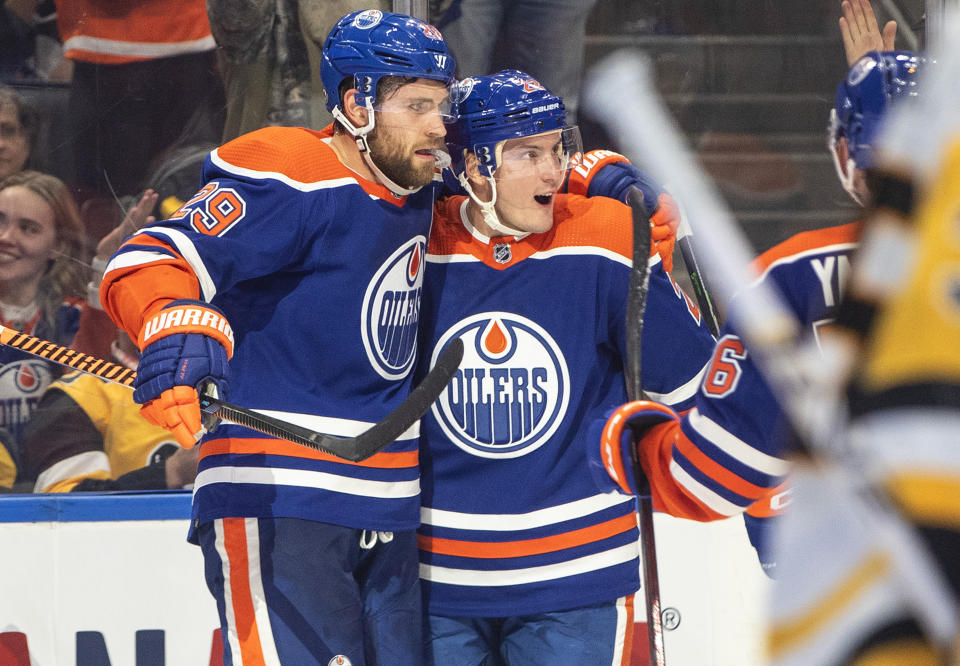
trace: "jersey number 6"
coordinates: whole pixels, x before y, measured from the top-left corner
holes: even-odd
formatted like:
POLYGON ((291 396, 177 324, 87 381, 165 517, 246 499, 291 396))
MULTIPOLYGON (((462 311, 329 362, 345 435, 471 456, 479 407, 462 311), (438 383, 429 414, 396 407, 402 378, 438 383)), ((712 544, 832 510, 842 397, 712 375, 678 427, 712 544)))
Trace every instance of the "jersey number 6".
POLYGON ((705 393, 713 397, 722 398, 733 392, 736 388, 742 373, 740 362, 746 359, 747 354, 742 342, 736 335, 725 335, 717 342, 712 361, 703 381, 703 389, 705 393))

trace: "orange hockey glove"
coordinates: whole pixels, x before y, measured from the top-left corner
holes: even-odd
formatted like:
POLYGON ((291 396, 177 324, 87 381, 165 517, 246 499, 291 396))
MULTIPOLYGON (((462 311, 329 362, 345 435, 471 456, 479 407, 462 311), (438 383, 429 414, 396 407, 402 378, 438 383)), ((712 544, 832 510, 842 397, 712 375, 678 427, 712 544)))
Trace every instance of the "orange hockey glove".
POLYGON ((227 390, 228 362, 233 350, 233 333, 223 314, 215 308, 201 301, 179 300, 171 303, 146 320, 137 342, 142 351, 135 383, 134 400, 143 405, 140 412, 148 422, 170 430, 183 448, 191 448, 205 432, 200 410, 198 388, 217 397, 224 398, 227 390))
POLYGON ((567 183, 567 193, 590 197, 603 195, 626 203, 630 188, 634 187, 642 194, 644 206, 649 214, 651 223, 651 257, 658 253, 668 274, 672 269, 675 240, 680 221, 679 210, 673 198, 652 178, 635 167, 621 154, 605 150, 592 150, 585 154, 579 165, 571 170, 567 183))
POLYGON ((588 462, 591 473, 600 488, 608 492, 612 490, 626 494, 636 494, 637 490, 632 468, 631 447, 637 446, 649 429, 661 424, 679 420, 679 416, 668 406, 648 400, 628 402, 610 413, 605 421, 599 420, 592 425, 588 432, 588 462))

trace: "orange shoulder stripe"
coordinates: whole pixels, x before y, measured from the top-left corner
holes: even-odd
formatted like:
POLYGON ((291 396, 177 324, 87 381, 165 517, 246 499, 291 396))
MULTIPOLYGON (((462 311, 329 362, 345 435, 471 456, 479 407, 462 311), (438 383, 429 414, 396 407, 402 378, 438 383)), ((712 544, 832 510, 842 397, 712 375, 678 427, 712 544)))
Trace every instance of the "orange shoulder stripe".
POLYGON ((460 220, 460 207, 466 196, 448 197, 435 204, 435 224, 430 237, 429 253, 436 255, 466 255, 474 257, 494 269, 501 270, 534 254, 564 248, 599 248, 621 256, 628 262, 632 256, 632 219, 629 207, 606 197, 587 198, 574 195, 558 195, 554 210, 554 225, 548 232, 530 235, 512 243, 514 261, 503 265, 492 259, 492 242, 488 245, 476 241, 460 220))
POLYGON ((418 534, 418 545, 421 550, 446 555, 485 559, 495 559, 511 557, 521 557, 559 551, 598 541, 636 528, 636 515, 632 512, 626 515, 592 526, 552 536, 534 539, 506 542, 489 543, 436 538, 418 534))
POLYGON ((303 458, 348 464, 364 467, 388 469, 397 469, 415 467, 419 465, 419 452, 415 450, 404 452, 381 452, 361 462, 352 463, 307 447, 280 439, 264 438, 223 438, 204 441, 200 451, 200 459, 214 455, 233 454, 245 454, 276 455, 303 458))
POLYGON ((324 139, 331 135, 325 130, 318 131, 302 128, 268 126, 241 136, 218 148, 215 152, 216 158, 229 170, 231 166, 240 169, 281 175, 297 183, 306 185, 340 179, 352 179, 369 194, 400 206, 406 201, 406 197, 396 198, 385 186, 366 180, 342 164, 324 139))
POLYGON ((757 257, 753 263, 753 267, 760 274, 778 260, 790 257, 817 248, 846 243, 855 243, 859 238, 862 223, 858 221, 853 223, 800 233, 771 248, 757 257))
POLYGON ((550 239, 547 245, 539 248, 541 251, 562 247, 599 247, 621 255, 627 259, 632 258, 632 216, 630 208, 624 204, 606 197, 596 197, 588 198, 577 195, 557 195, 554 212, 554 221, 553 233, 542 234, 550 239))

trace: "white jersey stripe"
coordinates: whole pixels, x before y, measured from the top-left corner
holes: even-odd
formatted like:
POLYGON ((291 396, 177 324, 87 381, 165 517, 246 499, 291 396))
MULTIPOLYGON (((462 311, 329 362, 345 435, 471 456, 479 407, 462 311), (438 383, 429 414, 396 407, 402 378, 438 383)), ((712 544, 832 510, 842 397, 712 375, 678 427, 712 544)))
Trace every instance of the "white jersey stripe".
MULTIPOLYGON (((253 411, 319 432, 342 437, 351 437, 361 434, 377 424, 372 422, 332 417, 325 417, 311 414, 261 409, 253 409, 253 411)), ((398 437, 396 441, 417 439, 419 435, 419 420, 398 437)))
POLYGON ((786 475, 789 470, 789 463, 782 459, 763 453, 727 431, 714 421, 701 414, 695 407, 689 413, 689 423, 700 435, 740 462, 762 473, 777 477, 786 475))
POLYGON ((155 225, 148 230, 152 233, 156 233, 166 236, 193 271, 199 282, 204 301, 210 302, 217 293, 216 287, 196 249, 189 237, 179 230, 155 225))
POLYGON ((258 518, 244 518, 244 526, 246 537, 249 584, 261 649, 265 666, 282 666, 277 650, 274 638, 263 586, 261 571, 258 522, 258 518))
POLYGON ((228 162, 219 156, 218 149, 214 149, 209 156, 211 161, 221 169, 232 174, 248 178, 264 180, 265 179, 278 181, 301 192, 309 192, 359 184, 355 178, 348 177, 310 182, 304 182, 296 180, 280 172, 256 170, 237 166, 228 162))
POLYGON ((678 483, 685 488, 705 505, 716 512, 729 517, 743 512, 743 508, 730 502, 705 486, 695 479, 674 461, 671 461, 670 466, 671 473, 678 483))
POLYGON ((195 40, 179 42, 132 42, 85 36, 70 37, 63 45, 64 51, 79 50, 108 55, 131 57, 141 59, 152 59, 208 51, 216 48, 216 42, 211 35, 195 40))
POLYGON ((627 597, 619 597, 616 602, 616 608, 617 618, 615 634, 614 651, 613 658, 611 662, 611 666, 620 666, 623 662, 623 653, 628 632, 632 632, 634 623, 632 618, 628 612, 626 607, 627 597))
MULTIPOLYGON (((601 247, 587 246, 564 246, 533 253, 529 258, 543 260, 559 256, 584 256, 591 255, 605 258, 628 267, 632 267, 632 260, 619 253, 601 247)), ((473 255, 463 254, 436 254, 430 253, 425 256, 427 261, 433 263, 460 263, 479 262, 482 261, 473 255)), ((654 265, 660 261, 658 256, 650 259, 650 265, 654 265)))
MULTIPOLYGON (((215 535, 215 547, 221 562, 221 572, 224 582, 223 589, 226 620, 228 628, 233 628, 237 627, 232 596, 232 585, 230 584, 231 564, 226 550, 222 519, 213 520, 215 535)), ((231 655, 241 655, 240 647, 236 631, 228 631, 226 638, 229 644, 231 655)))
POLYGON ((197 475, 194 488, 195 495, 200 488, 217 483, 250 484, 317 488, 352 495, 379 498, 398 499, 416 497, 420 491, 418 479, 409 481, 389 482, 366 480, 315 471, 279 468, 240 467, 221 466, 204 470, 197 475))
POLYGON ((663 403, 671 406, 682 402, 694 396, 698 390, 703 377, 707 369, 711 365, 712 360, 707 362, 695 376, 679 387, 668 393, 658 393, 647 390, 647 396, 651 400, 663 403))
POLYGON ((840 254, 849 252, 853 250, 857 247, 857 243, 851 242, 846 243, 839 243, 831 245, 817 247, 801 251, 791 255, 777 259, 768 266, 761 275, 754 279, 750 284, 754 284, 767 278, 767 274, 779 266, 786 264, 793 263, 811 256, 826 254, 840 254))
POLYGON ((613 549, 554 564, 519 569, 486 571, 443 567, 420 563, 420 578, 436 583, 485 587, 519 585, 557 579, 569 576, 591 572, 629 562, 638 558, 638 545, 636 541, 613 549))
POLYGON ((516 531, 546 526, 586 516, 611 507, 635 501, 631 498, 618 493, 596 495, 579 500, 523 514, 472 514, 422 507, 421 512, 421 520, 423 524, 438 527, 475 530, 484 530, 497 532, 516 531))

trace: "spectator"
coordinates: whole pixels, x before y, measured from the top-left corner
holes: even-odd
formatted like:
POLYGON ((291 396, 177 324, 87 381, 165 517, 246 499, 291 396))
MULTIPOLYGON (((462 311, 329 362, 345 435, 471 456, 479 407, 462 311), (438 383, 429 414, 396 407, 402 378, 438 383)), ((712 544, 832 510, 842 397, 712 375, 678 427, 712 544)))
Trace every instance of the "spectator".
POLYGON ((529 73, 564 100, 571 123, 576 121, 584 58, 584 44, 587 17, 596 0, 453 0, 441 16, 436 19, 438 28, 442 31, 457 61, 459 73, 472 76, 487 75, 508 67, 529 73))
POLYGON ((39 116, 35 109, 14 89, 6 86, 0 86, 0 181, 25 168, 31 156, 39 125, 39 116))
MULTIPOLYGON (((70 345, 78 329, 80 313, 89 273, 83 250, 84 229, 75 203, 64 183, 52 176, 25 169, 0 182, 0 322, 3 326, 66 345, 70 345)), ((43 391, 58 373, 60 367, 9 347, 0 349, 0 425, 11 432, 13 461, 19 465, 19 443, 22 428, 43 391)))
MULTIPOLYGON (((67 58, 75 62, 68 106, 68 116, 76 159, 76 184, 84 196, 130 195, 139 191, 155 158, 179 138, 186 127, 192 126, 195 114, 203 115, 222 103, 222 84, 216 72, 214 44, 203 0, 146 0, 120 5, 89 0, 60 0, 57 5, 59 27, 67 58)), ((219 140, 220 127, 209 140, 219 140)))
POLYGON ((70 71, 69 62, 63 58, 62 46, 56 33, 56 20, 54 0, 7 0, 0 8, 0 81, 69 80, 70 71))
POLYGON ((367 2, 360 0, 210 0, 207 6, 211 28, 219 49, 219 60, 226 93, 226 117, 223 134, 223 142, 264 126, 301 126, 319 130, 333 119, 325 108, 322 83, 319 76, 321 47, 324 39, 338 19, 352 11, 377 6, 382 10, 390 10, 392 3, 386 0, 367 2))
MULTIPOLYGON (((24 479, 36 480, 34 492, 179 489, 192 485, 197 469, 197 447, 184 451, 167 430, 148 423, 140 414, 129 387, 107 381, 86 373, 71 373, 53 382, 44 394, 25 428, 23 442, 24 479)), ((111 360, 135 369, 139 355, 137 348, 125 333, 118 333, 112 347, 111 360)))
POLYGON ((17 466, 14 461, 10 443, 12 440, 11 436, 4 430, 0 428, 0 493, 5 492, 17 491, 15 483, 18 472, 17 466))

